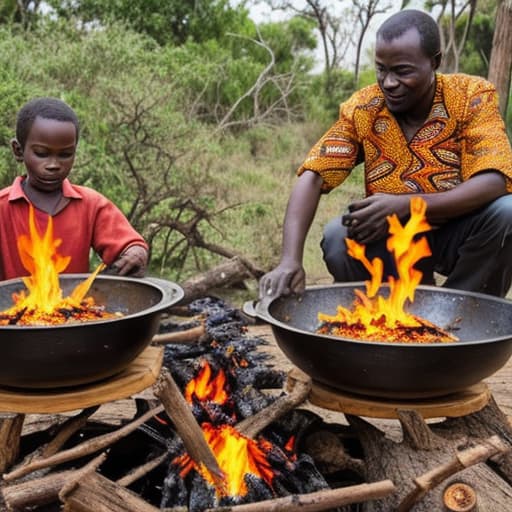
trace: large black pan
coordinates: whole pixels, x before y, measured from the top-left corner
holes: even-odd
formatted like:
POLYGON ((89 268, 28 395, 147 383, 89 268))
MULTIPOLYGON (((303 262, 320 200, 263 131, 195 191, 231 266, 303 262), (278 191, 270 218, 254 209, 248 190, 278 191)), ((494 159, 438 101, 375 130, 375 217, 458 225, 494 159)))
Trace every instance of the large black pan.
MULTIPOLYGON (((419 398, 446 395, 468 387, 491 375, 504 365, 512 354, 512 302, 486 295, 420 285, 416 291, 415 300, 408 310, 444 328, 455 324, 459 329, 453 332, 461 340, 454 343, 424 344, 367 342, 316 334, 318 312, 334 314, 338 303, 348 308, 353 304, 355 287, 364 290, 364 283, 344 283, 327 286, 308 287, 301 297, 283 297, 257 303, 254 309, 256 315, 270 324, 277 342, 290 361, 317 381, 341 390, 359 394, 389 398, 419 398)), ((387 294, 387 287, 383 287, 380 293, 387 294)))
MULTIPOLYGON (((105 305, 109 311, 120 311, 124 316, 111 320, 75 323, 55 326, 0 326, 0 386, 31 388, 47 388, 73 386, 94 382, 114 375, 129 365, 146 347, 158 329, 161 313, 183 297, 183 290, 176 284, 160 279, 140 279, 116 276, 98 275, 88 293, 99 304, 105 305)), ((12 293, 25 288, 20 278, 0 282, 0 311, 12 306, 12 293)), ((64 274, 59 277, 64 296, 68 295, 74 287, 89 275, 83 274, 64 274)))

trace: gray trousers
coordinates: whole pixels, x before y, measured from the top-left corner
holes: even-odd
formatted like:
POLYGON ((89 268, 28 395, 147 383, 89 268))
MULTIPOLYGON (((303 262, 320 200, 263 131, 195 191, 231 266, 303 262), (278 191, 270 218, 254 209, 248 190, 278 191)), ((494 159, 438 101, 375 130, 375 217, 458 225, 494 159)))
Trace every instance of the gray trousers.
MULTIPOLYGON (((479 292, 504 297, 509 290, 512 279, 512 194, 499 198, 483 208, 469 215, 455 219, 422 235, 426 236, 433 255, 420 261, 414 266, 423 272, 422 284, 434 284, 433 272, 446 276, 443 286, 448 288, 479 292)), ((341 217, 336 217, 325 226, 321 246, 326 266, 336 282, 365 281, 370 275, 360 262, 348 256, 344 239, 348 232, 341 222, 341 217)), ((382 258, 384 263, 384 283, 389 275, 397 276, 394 262, 386 247, 386 239, 366 245, 366 254, 369 259, 376 257, 382 258)))

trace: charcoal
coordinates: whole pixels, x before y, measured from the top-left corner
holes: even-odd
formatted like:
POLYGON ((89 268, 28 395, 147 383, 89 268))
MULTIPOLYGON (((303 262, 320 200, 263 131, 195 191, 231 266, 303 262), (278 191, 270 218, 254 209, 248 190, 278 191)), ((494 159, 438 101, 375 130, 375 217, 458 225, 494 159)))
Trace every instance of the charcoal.
POLYGON ((268 367, 259 366, 257 367, 253 367, 248 369, 242 368, 236 370, 236 377, 238 384, 242 387, 251 386, 257 389, 282 389, 286 376, 285 372, 273 369, 268 367))
POLYGON ((264 394, 254 388, 250 387, 243 389, 238 389, 233 392, 233 399, 237 415, 240 419, 244 419, 254 415, 256 413, 270 405, 274 400, 274 398, 264 394))
POLYGON ((195 314, 203 314, 214 315, 225 310, 227 306, 223 300, 215 297, 207 296, 193 301, 188 305, 188 309, 195 314))
POLYGON ((188 504, 189 512, 201 512, 205 509, 214 507, 216 503, 216 496, 214 488, 206 483, 204 479, 199 474, 195 473, 192 479, 188 504))
POLYGON ((210 351, 209 347, 201 344, 166 344, 164 350, 164 364, 177 359, 189 359, 196 358, 202 356, 210 351))
POLYGON ((214 339, 219 342, 227 342, 237 337, 242 333, 243 327, 242 322, 234 321, 218 325, 214 327, 210 327, 206 323, 206 332, 214 339))
POLYGON ((160 508, 169 508, 183 506, 187 506, 189 498, 189 490, 184 480, 179 475, 178 471, 174 470, 169 472, 163 481, 162 496, 160 504, 160 508))

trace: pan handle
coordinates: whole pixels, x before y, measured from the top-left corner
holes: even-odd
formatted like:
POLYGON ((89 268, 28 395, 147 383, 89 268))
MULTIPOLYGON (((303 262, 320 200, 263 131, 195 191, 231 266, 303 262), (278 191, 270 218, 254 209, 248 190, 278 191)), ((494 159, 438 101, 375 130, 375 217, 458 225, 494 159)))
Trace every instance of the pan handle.
POLYGON ((145 277, 141 280, 146 280, 153 283, 161 288, 167 296, 172 302, 172 305, 176 305, 183 299, 184 295, 184 291, 182 287, 175 283, 164 279, 153 277, 145 277))
POLYGON ((243 304, 242 311, 248 316, 255 319, 260 319, 268 323, 269 318, 268 307, 271 301, 271 299, 264 298, 259 301, 255 300, 251 301, 247 301, 243 304))

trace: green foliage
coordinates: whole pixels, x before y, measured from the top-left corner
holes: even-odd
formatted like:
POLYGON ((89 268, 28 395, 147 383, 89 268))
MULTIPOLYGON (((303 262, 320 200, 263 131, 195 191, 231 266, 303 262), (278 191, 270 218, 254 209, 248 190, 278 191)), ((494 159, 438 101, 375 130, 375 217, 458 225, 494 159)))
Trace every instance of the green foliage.
POLYGON ((308 117, 314 119, 330 124, 337 118, 339 111, 339 105, 351 95, 354 91, 354 77, 353 73, 341 69, 331 70, 329 76, 324 73, 316 75, 312 78, 311 85, 308 91, 309 95, 307 99, 308 113, 308 117), (326 91, 332 91, 329 95, 326 91))
POLYGON ((461 57, 460 67, 461 71, 468 73, 486 77, 488 73, 488 67, 491 55, 493 35, 495 22, 494 13, 490 14, 481 12, 475 14, 471 27, 468 39, 461 57))
POLYGON ((161 45, 172 44, 182 44, 190 39, 200 43, 213 39, 223 39, 227 32, 245 32, 252 24, 248 17, 248 13, 242 4, 234 8, 228 0, 213 0, 197 2, 184 2, 180 0, 168 0, 164 2, 157 0, 115 0, 111 1, 99 0, 49 0, 48 2, 59 16, 66 19, 75 18, 87 24, 98 24, 104 26, 120 22, 136 32, 147 35, 161 45))

